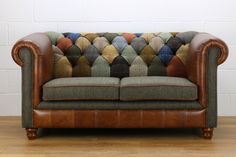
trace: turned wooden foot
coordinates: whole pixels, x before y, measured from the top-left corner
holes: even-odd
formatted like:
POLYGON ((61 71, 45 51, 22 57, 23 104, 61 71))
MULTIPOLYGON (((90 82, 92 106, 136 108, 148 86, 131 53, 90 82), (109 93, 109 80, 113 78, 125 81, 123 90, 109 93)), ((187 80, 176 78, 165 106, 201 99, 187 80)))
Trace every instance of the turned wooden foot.
POLYGON ((202 135, 204 139, 211 139, 213 135, 213 128, 202 128, 202 135))
POLYGON ((37 138, 37 130, 39 129, 35 128, 26 128, 26 130, 27 136, 29 140, 32 140, 37 138))

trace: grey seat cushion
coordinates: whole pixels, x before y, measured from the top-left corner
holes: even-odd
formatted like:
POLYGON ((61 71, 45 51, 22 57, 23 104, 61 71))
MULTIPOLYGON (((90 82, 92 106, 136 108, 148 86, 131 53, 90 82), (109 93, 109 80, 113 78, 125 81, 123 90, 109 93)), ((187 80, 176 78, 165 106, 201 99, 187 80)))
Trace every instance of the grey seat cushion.
POLYGON ((109 77, 76 77, 72 78, 61 78, 52 80, 46 83, 43 87, 43 100, 49 101, 50 100, 118 100, 119 98, 119 88, 120 80, 119 78, 109 77))
POLYGON ((120 89, 120 100, 126 101, 143 100, 196 100, 198 97, 197 87, 195 84, 184 78, 175 77, 153 76, 149 76, 147 77, 128 77, 124 78, 121 80, 120 89))

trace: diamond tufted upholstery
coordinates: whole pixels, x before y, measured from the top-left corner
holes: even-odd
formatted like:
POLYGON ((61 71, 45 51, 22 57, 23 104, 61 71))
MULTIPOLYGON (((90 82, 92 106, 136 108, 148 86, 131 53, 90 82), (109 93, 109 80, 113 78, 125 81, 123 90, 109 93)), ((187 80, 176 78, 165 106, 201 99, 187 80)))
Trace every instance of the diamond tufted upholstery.
POLYGON ((71 77, 86 77, 90 76, 95 77, 116 77, 121 78, 131 76, 167 76, 186 77, 186 60, 189 48, 189 44, 197 32, 189 31, 191 32, 175 33, 170 33, 166 32, 158 33, 64 33, 48 32, 46 33, 50 39, 53 46, 54 58, 54 78, 71 77))
POLYGON ((34 33, 19 40, 14 46, 12 50, 12 56, 15 62, 22 67, 22 125, 27 131, 27 135, 29 139, 34 139, 37 135, 37 128, 202 128, 204 138, 212 138, 213 128, 217 126, 217 66, 224 62, 228 55, 228 49, 226 44, 220 39, 208 33, 199 33, 191 31, 190 32, 174 33, 163 32, 159 33, 60 33, 54 32, 38 33, 34 33))

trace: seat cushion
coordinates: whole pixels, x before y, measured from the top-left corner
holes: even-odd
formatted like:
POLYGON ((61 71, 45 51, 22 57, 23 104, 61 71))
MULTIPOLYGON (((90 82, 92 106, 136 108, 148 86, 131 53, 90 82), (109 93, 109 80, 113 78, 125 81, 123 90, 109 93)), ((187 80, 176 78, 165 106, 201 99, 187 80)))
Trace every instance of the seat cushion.
POLYGON ((43 100, 95 100, 118 100, 119 98, 119 88, 120 80, 119 78, 109 77, 76 77, 72 78, 61 78, 52 80, 43 85, 43 100))
POLYGON ((198 98, 197 91, 197 87, 195 84, 184 78, 174 77, 154 76, 151 76, 147 77, 128 77, 124 78, 121 80, 120 91, 120 100, 126 101, 141 100, 195 100, 198 98))

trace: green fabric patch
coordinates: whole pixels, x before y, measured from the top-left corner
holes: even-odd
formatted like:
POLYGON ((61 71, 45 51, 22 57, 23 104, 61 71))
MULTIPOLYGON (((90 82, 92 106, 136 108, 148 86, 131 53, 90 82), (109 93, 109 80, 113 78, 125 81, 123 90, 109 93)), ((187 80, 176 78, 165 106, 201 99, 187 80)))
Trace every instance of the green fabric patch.
POLYGON ((166 68, 157 55, 153 60, 148 68, 148 76, 166 76, 167 74, 166 68))
POLYGON ((58 40, 64 37, 63 34, 55 32, 46 32, 46 33, 51 41, 52 45, 56 45, 58 40))
POLYGON ((125 47, 123 51, 121 56, 126 59, 129 64, 130 66, 134 60, 137 56, 137 54, 133 48, 131 48, 133 47, 129 45, 125 47))
POLYGON ((108 62, 101 56, 99 56, 95 61, 91 69, 91 73, 92 77, 109 77, 110 75, 110 67, 108 62))

